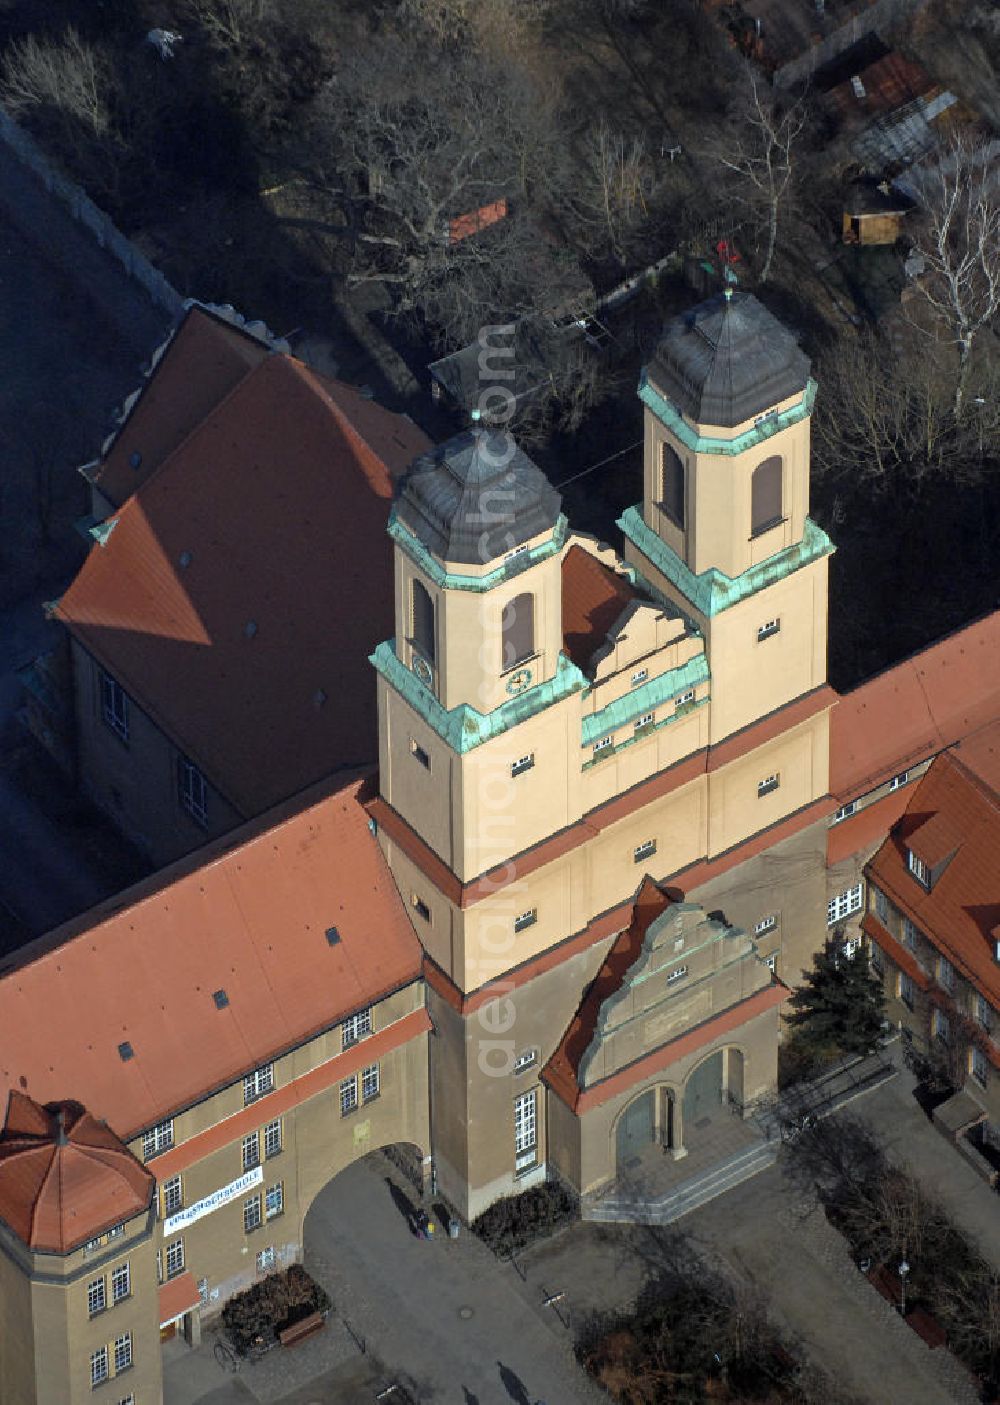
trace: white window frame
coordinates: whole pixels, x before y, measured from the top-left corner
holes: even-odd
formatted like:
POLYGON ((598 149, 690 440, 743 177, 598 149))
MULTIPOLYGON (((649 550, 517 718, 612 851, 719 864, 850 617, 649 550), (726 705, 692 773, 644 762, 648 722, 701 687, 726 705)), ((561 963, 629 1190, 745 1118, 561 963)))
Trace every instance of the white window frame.
POLYGON ((355 1074, 340 1082, 340 1098, 341 1116, 346 1116, 354 1112, 359 1107, 358 1094, 358 1082, 357 1075, 355 1074))
POLYGON ((759 936, 771 931, 777 926, 777 914, 770 914, 755 923, 754 928, 754 934, 759 936))
POLYGON ((161 1188, 163 1211, 164 1218, 168 1217, 183 1208, 183 1186, 182 1177, 178 1174, 162 1183, 161 1188))
POLYGON ((278 1118, 264 1126, 264 1151, 265 1159, 269 1159, 281 1153, 283 1148, 282 1125, 282 1120, 278 1118))
POLYGON ((241 1150, 242 1168, 244 1172, 252 1170, 261 1163, 259 1131, 255 1131, 244 1136, 241 1141, 241 1150))
POLYGON ((523 1072, 532 1067, 536 1064, 538 1056, 538 1050, 534 1048, 521 1051, 515 1058, 512 1069, 513 1073, 517 1074, 523 1072))
POLYGON ((263 1222, 262 1202, 260 1193, 258 1193, 244 1200, 243 1207, 243 1227, 245 1235, 251 1233, 260 1227, 263 1222))
POLYGON ((986 1089, 989 1079, 989 1062, 983 1050, 978 1046, 974 1044, 970 1047, 969 1056, 969 1074, 979 1087, 986 1089))
POLYGON ((514 1148, 516 1169, 522 1170, 536 1163, 538 1142, 537 1127, 537 1089, 532 1089, 514 1098, 514 1148))
POLYGON ((88 1316, 93 1318, 106 1310, 107 1304, 106 1281, 104 1275, 90 1281, 87 1286, 88 1316))
POLYGON ((127 744, 130 738, 129 721, 129 697, 118 681, 105 671, 101 669, 101 696, 102 714, 105 725, 118 736, 120 740, 127 744))
POLYGON ((513 926, 516 934, 534 925, 537 921, 537 908, 533 907, 515 917, 513 926))
POLYGON ((908 949, 915 952, 917 948, 918 940, 919 930, 912 920, 907 917, 903 919, 903 945, 908 949))
POLYGON ((634 723, 634 731, 638 732, 655 723, 655 710, 641 715, 638 720, 634 723))
POLYGON ((774 773, 757 782, 757 793, 758 799, 764 798, 768 795, 776 791, 780 788, 780 773, 774 773))
POLYGON ((693 688, 685 691, 676 697, 674 700, 675 709, 679 709, 695 701, 696 694, 696 690, 693 688))
POLYGON ((112 1269, 110 1274, 111 1284, 111 1297, 112 1305, 116 1305, 131 1296, 131 1278, 129 1261, 126 1260, 123 1264, 119 1265, 112 1269))
POLYGON ((846 804, 835 811, 833 818, 833 823, 836 824, 852 816, 857 810, 857 801, 851 801, 846 804))
POLYGON ((284 1209, 283 1188, 283 1181, 278 1181, 266 1189, 264 1196, 265 1220, 270 1221, 281 1215, 284 1209))
POLYGON ((909 771, 905 770, 891 778, 889 785, 890 792, 897 790, 907 783, 909 779, 909 771))
POLYGON ((639 686, 647 680, 648 676, 648 668, 643 667, 632 672, 631 679, 631 687, 635 687, 639 686))
POLYGON ((185 1261, 184 1241, 182 1236, 165 1246, 165 1273, 168 1281, 184 1271, 185 1261))
POLYGON ((845 937, 843 944, 844 955, 849 959, 853 959, 862 946, 862 940, 860 936, 856 934, 845 937))
POLYGON ((146 1162, 155 1156, 172 1148, 174 1144, 174 1138, 173 1119, 171 1118, 157 1124, 143 1133, 143 1157, 146 1162))
POLYGON ((114 1355, 115 1375, 119 1374, 130 1368, 133 1364, 133 1340, 131 1331, 126 1331, 116 1338, 114 1344, 114 1355))
POLYGON ((120 1223, 107 1231, 107 1239, 109 1242, 123 1235, 125 1231, 125 1227, 124 1223, 120 1223))
POLYGON ((91 1353, 90 1362, 90 1377, 92 1389, 110 1379, 108 1346, 104 1345, 99 1347, 91 1353))
POLYGON ((926 888, 930 888, 930 871, 927 865, 909 848, 906 853, 909 872, 926 888))
POLYGON ((772 972, 776 972, 777 952, 773 952, 764 958, 764 963, 768 970, 772 972))
POLYGON ((372 1007, 368 1007, 360 1011, 356 1012, 343 1021, 341 1025, 342 1043, 342 1050, 347 1050, 372 1034, 372 1007))
POLYGON ((670 971, 667 976, 667 984, 669 985, 677 983, 687 975, 688 969, 686 965, 681 965, 670 971))
POLYGON ((135 1396, 133 1392, 130 1392, 127 1396, 123 1397, 118 1401, 118 1405, 135 1405, 135 1396))
POLYGON ((429 754, 423 746, 411 738, 410 743, 411 754, 423 767, 429 771, 431 770, 431 762, 429 754))
POLYGON ((256 1273, 261 1274, 266 1273, 274 1268, 276 1260, 275 1248, 272 1246, 267 1246, 257 1252, 256 1259, 256 1273))
POLYGON ((534 752, 531 752, 520 758, 511 764, 511 777, 514 778, 534 768, 535 762, 534 752))
POLYGON ((614 744, 614 734, 596 740, 593 749, 593 753, 595 756, 612 748, 614 744))
POLYGON ((177 769, 178 798, 181 806, 201 827, 207 827, 207 783, 204 775, 196 765, 182 754, 178 754, 177 769))
POLYGON ((657 850, 657 842, 655 838, 644 841, 635 847, 633 851, 633 861, 638 864, 645 859, 654 855, 657 850))
POLYGON ((377 1062, 361 1070, 360 1083, 361 1100, 364 1105, 378 1098, 380 1091, 380 1067, 377 1062))
POLYGON ((977 991, 974 1000, 974 1018, 981 1028, 987 1032, 992 1031, 994 1020, 992 1006, 987 998, 977 991))
POLYGON ((827 925, 832 926, 841 921, 845 920, 862 909, 864 897, 864 885, 862 880, 828 901, 827 920, 827 925))
POLYGON ((250 1106, 272 1091, 274 1087, 273 1063, 267 1063, 259 1067, 243 1077, 244 1095, 244 1106, 250 1106))
POLYGON ((757 628, 757 639, 758 643, 763 642, 780 632, 781 626, 780 617, 767 621, 757 628))

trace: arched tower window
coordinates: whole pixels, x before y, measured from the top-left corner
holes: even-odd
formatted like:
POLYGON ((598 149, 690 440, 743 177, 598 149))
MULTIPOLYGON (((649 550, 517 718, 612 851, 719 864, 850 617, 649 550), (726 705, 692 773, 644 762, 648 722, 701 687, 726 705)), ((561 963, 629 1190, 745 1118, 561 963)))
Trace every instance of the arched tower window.
POLYGON ((531 593, 521 593, 510 600, 504 609, 502 624, 502 670, 506 671, 534 655, 534 603, 531 593))
POLYGON ((414 579, 412 583, 412 640, 415 647, 429 663, 435 663, 435 615, 433 599, 421 581, 414 579))
POLYGON ((685 524, 685 473, 683 463, 673 448, 667 444, 662 445, 661 486, 661 506, 671 520, 682 529, 685 524))
POLYGON ((780 456, 771 456, 756 467, 752 477, 751 535, 756 536, 781 522, 783 515, 782 492, 782 460, 780 456))

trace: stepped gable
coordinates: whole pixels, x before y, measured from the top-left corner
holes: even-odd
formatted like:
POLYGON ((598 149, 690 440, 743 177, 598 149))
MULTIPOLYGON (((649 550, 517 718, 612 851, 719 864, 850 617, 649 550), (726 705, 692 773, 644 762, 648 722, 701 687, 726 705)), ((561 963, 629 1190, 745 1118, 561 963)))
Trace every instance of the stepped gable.
POLYGON ((156 1180, 109 1129, 77 1102, 63 1099, 42 1105, 21 1091, 10 1091, 6 1123, 0 1135, 0 1216, 27 1248, 40 1252, 66 1254, 117 1224, 124 1222, 149 1209, 156 1180))

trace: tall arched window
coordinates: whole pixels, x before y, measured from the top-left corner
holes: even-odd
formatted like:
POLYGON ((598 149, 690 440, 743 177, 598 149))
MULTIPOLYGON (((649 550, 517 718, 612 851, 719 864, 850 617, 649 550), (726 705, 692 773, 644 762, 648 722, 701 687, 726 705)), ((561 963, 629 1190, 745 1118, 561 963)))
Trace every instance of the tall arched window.
POLYGON ((414 579, 412 583, 412 642, 421 655, 430 663, 435 662, 435 615, 433 599, 421 581, 414 579))
POLYGON ((534 655, 534 609, 533 598, 530 593, 521 593, 510 600, 504 609, 502 624, 502 668, 504 672, 534 655))
POLYGON ((771 456, 756 467, 752 477, 751 530, 753 537, 780 523, 783 516, 782 491, 782 460, 780 456, 771 456))
POLYGON ((662 445, 661 490, 661 507, 677 526, 683 528, 685 524, 685 472, 683 463, 673 448, 667 444, 662 445))

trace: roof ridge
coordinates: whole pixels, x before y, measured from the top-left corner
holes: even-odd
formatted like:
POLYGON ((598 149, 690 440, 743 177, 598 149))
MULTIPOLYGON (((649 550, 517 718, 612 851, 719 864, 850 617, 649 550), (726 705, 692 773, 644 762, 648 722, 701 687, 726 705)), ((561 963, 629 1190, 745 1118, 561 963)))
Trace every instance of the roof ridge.
POLYGON ((961 745, 961 739, 942 751, 937 759, 942 759, 950 765, 960 771, 964 779, 971 783, 990 807, 1000 816, 1000 795, 988 782, 969 767, 956 752, 955 748, 961 745))

